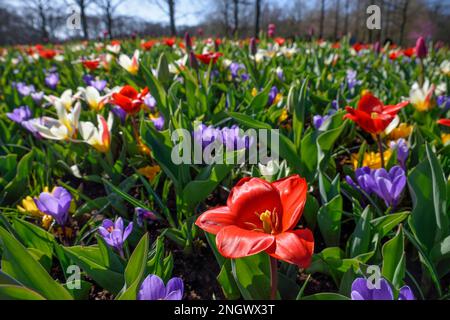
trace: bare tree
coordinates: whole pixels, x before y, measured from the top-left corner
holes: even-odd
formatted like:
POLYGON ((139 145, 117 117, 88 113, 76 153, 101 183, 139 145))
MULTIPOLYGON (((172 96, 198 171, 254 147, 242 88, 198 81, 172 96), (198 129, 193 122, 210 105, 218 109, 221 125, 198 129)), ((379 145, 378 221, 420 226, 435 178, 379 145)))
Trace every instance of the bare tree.
POLYGON ((324 32, 324 28, 325 10, 325 0, 321 0, 320 18, 320 25, 319 38, 323 38, 324 32))
POLYGON ((260 28, 260 24, 261 6, 261 0, 256 0, 255 3, 255 24, 254 37, 257 38, 259 34, 260 28))
POLYGON ((177 0, 153 0, 152 2, 156 4, 161 10, 169 16, 170 22, 170 30, 171 36, 176 36, 177 33, 176 28, 176 18, 175 14, 176 8, 176 4, 177 0))
POLYGON ((348 34, 349 15, 350 1, 351 0, 346 0, 345 5, 345 14, 344 29, 344 33, 347 34, 348 34))
POLYGON ((340 0, 336 0, 336 7, 335 18, 334 35, 334 39, 336 40, 338 39, 339 19, 340 4, 340 0))
POLYGON ((110 40, 111 39, 113 38, 113 34, 114 14, 115 12, 120 5, 124 3, 125 0, 96 0, 95 2, 100 9, 102 10, 106 24, 107 29, 110 40))
POLYGON ((402 18, 400 28, 400 32, 399 41, 400 45, 403 45, 405 29, 407 21, 408 10, 409 0, 405 0, 403 1, 402 12, 402 18))
POLYGON ((48 15, 50 0, 25 0, 25 5, 32 9, 32 10, 36 11, 39 17, 39 27, 41 34, 41 40, 45 41, 46 40, 48 41, 49 37, 48 24, 48 15))
POLYGON ((88 27, 87 18, 87 8, 92 2, 92 0, 72 0, 78 8, 79 9, 81 22, 83 34, 83 38, 88 41, 89 37, 88 27))

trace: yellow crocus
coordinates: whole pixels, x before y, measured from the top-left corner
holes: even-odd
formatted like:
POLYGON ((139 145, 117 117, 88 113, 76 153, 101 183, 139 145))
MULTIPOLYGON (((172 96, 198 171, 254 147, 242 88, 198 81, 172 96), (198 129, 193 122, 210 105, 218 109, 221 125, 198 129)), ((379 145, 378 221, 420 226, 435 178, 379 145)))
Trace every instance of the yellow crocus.
POLYGON ((407 123, 401 123, 399 126, 391 131, 388 136, 389 140, 397 140, 401 138, 407 138, 412 133, 413 127, 412 125, 408 125, 407 123))
POLYGON ((137 172, 148 178, 151 182, 155 177, 160 171, 161 170, 159 166, 157 165, 153 165, 155 166, 148 166, 138 169, 137 172))
MULTIPOLYGON (((370 152, 366 152, 363 157, 362 166, 364 167, 368 167, 372 169, 377 169, 381 168, 381 164, 380 153, 370 152)), ((388 148, 383 154, 384 158, 384 162, 387 163, 392 155, 392 151, 388 148)), ((355 169, 359 168, 358 167, 358 161, 359 159, 358 154, 352 154, 352 160, 354 168, 355 169)))

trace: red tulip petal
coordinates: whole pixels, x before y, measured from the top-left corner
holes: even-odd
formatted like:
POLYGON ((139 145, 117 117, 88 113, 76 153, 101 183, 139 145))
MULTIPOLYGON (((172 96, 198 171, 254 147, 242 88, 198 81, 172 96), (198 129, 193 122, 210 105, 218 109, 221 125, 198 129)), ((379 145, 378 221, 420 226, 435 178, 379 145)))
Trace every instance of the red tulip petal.
POLYGON ((235 216, 231 214, 231 212, 227 206, 221 206, 223 207, 218 207, 207 211, 200 215, 196 221, 196 225, 208 233, 217 234, 223 227, 234 224, 235 220, 235 216))
POLYGON ((372 94, 368 93, 363 96, 360 100, 358 104, 357 109, 359 111, 364 112, 369 114, 373 112, 377 112, 381 113, 383 109, 383 104, 379 99, 372 95, 372 94))
POLYGON ((256 254, 268 249, 275 243, 275 236, 263 232, 251 231, 234 226, 228 226, 223 228, 217 233, 216 240, 216 244, 219 251, 225 258, 240 258, 256 254))
POLYGON ((437 121, 438 124, 446 126, 450 126, 450 119, 441 119, 437 121))
POLYGON ((309 267, 314 250, 314 240, 312 232, 308 229, 301 229, 282 233, 275 236, 276 238, 275 245, 272 249, 273 251, 268 250, 267 252, 274 258, 296 265, 301 268, 305 268, 309 267))
POLYGON ((112 102, 117 105, 119 106, 127 112, 130 112, 133 108, 133 104, 131 100, 127 97, 119 93, 116 93, 112 95, 113 100, 112 102))
POLYGON ((307 195, 307 185, 306 180, 302 178, 298 175, 294 175, 272 183, 277 189, 279 193, 283 208, 282 223, 281 222, 282 232, 283 232, 294 228, 298 222, 302 215, 307 195))
POLYGON ((398 113, 399 110, 405 107, 409 104, 409 101, 405 101, 395 105, 388 105, 384 107, 383 112, 385 114, 395 115, 394 116, 398 113))
POLYGON ((280 196, 277 189, 268 182, 258 178, 246 178, 248 179, 243 179, 232 189, 227 201, 227 205, 235 216, 237 217, 237 221, 236 225, 243 228, 249 228, 249 224, 253 224, 253 228, 262 228, 262 223, 258 215, 268 210, 272 212, 275 210, 277 214, 281 217, 283 208, 281 203, 280 196))
POLYGON ((138 94, 137 90, 133 88, 133 87, 129 85, 125 85, 120 91, 120 94, 124 96, 129 98, 134 99, 136 98, 138 94))

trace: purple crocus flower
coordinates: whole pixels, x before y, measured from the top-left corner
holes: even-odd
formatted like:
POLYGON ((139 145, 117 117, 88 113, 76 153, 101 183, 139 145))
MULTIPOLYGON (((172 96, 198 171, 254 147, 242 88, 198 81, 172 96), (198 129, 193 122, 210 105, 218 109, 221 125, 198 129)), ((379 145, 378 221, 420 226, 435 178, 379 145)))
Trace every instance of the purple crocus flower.
POLYGON ((244 82, 248 81, 249 79, 250 78, 248 73, 242 73, 241 76, 241 80, 244 82))
POLYGON ((89 74, 86 74, 82 76, 82 78, 84 82, 86 85, 87 86, 93 86, 90 84, 94 81, 95 77, 89 74))
POLYGON ((144 98, 144 104, 149 108, 151 112, 154 112, 157 103, 155 99, 151 94, 147 94, 144 98))
POLYGON ((45 83, 50 89, 55 90, 59 82, 59 74, 55 72, 47 74, 47 75, 45 79, 45 83))
POLYGON ((51 216, 55 219, 58 224, 62 226, 66 224, 69 216, 69 211, 72 199, 71 195, 65 188, 61 187, 55 187, 51 193, 45 192, 41 193, 38 198, 34 198, 34 201, 39 210, 44 213, 51 216))
POLYGON ((194 139, 197 144, 202 145, 202 148, 205 148, 216 140, 216 139, 220 134, 220 130, 217 129, 212 126, 207 126, 203 124, 200 124, 194 132, 193 135, 194 139))
POLYGON ((7 117, 11 120, 19 124, 30 119, 32 115, 31 112, 30 108, 27 106, 22 106, 15 109, 10 113, 6 113, 7 117))
POLYGON ((163 130, 165 121, 163 116, 161 115, 157 116, 159 117, 152 117, 151 120, 153 123, 156 129, 159 131, 163 130))
POLYGON ((123 258, 123 245, 126 240, 131 233, 133 228, 133 224, 131 221, 124 230, 124 225, 123 221, 121 217, 119 217, 114 222, 109 219, 105 219, 102 224, 98 229, 100 234, 108 245, 114 248, 119 251, 120 254, 123 258))
POLYGON ((42 100, 44 96, 44 92, 42 91, 38 92, 35 92, 31 93, 31 96, 33 100, 36 104, 39 104, 42 100))
POLYGON ((242 64, 236 63, 238 62, 232 62, 229 67, 231 74, 232 78, 235 79, 238 77, 239 77, 239 71, 241 70, 245 70, 245 66, 242 64))
POLYGON ((221 133, 222 141, 228 151, 236 150, 240 150, 245 148, 248 149, 252 145, 253 141, 253 137, 243 135, 239 127, 234 124, 231 128, 226 128, 221 129, 221 133))
POLYGON ((15 86, 19 94, 23 97, 29 96, 31 93, 35 92, 35 88, 34 85, 26 85, 25 83, 21 82, 20 82, 15 85, 15 86))
POLYGON ((436 100, 438 106, 446 111, 446 110, 450 109, 450 96, 446 96, 442 95, 440 96, 438 96, 436 100))
POLYGON ((268 104, 267 105, 269 106, 273 104, 279 92, 278 88, 275 86, 273 86, 269 92, 268 100, 268 104))
POLYGON ((121 107, 114 105, 111 108, 112 113, 118 117, 121 120, 122 124, 125 123, 126 118, 127 114, 125 110, 124 111, 121 107))
POLYGON ((406 184, 406 178, 405 171, 399 166, 393 166, 388 173, 384 168, 372 170, 368 167, 359 168, 355 171, 356 183, 348 176, 346 178, 347 183, 357 190, 362 190, 369 194, 375 194, 385 201, 386 206, 395 208, 398 204, 406 184))
MULTIPOLYGON (((379 285, 379 289, 375 288, 369 288, 368 280, 364 278, 356 278, 352 284, 351 293, 351 300, 394 300, 394 297, 392 289, 389 283, 383 278, 380 279, 379 285)), ((413 293, 409 286, 405 285, 400 290, 398 300, 416 300, 413 293)))
POLYGON ((400 164, 402 168, 406 169, 406 162, 408 158, 409 154, 409 150, 408 145, 405 139, 401 138, 396 141, 391 141, 390 144, 390 148, 393 150, 397 150, 397 159, 400 164))
POLYGON ((107 81, 105 80, 92 80, 89 85, 95 88, 99 91, 103 91, 105 88, 107 84, 107 81))
POLYGON ((135 207, 135 212, 136 218, 138 225, 142 227, 144 223, 145 220, 149 220, 153 221, 157 220, 157 218, 155 214, 151 211, 138 207, 136 209, 135 207))
POLYGON ((285 81, 284 73, 283 69, 279 68, 276 69, 276 74, 279 80, 283 82, 285 81))
POLYGON ((322 115, 315 115, 313 118, 313 123, 314 127, 318 130, 322 127, 323 123, 328 119, 329 119, 330 116, 328 115, 320 116, 322 115))
POLYGON ((167 282, 167 286, 165 286, 162 279, 156 275, 151 274, 146 277, 141 286, 138 295, 138 300, 182 300, 184 292, 184 286, 183 282, 181 278, 175 277, 171 279, 167 282))
POLYGON ((352 90, 356 86, 361 84, 361 81, 357 80, 357 73, 355 70, 349 69, 346 73, 346 79, 349 90, 352 90))
POLYGON ((32 133, 35 138, 39 139, 43 138, 42 137, 39 132, 36 128, 36 125, 43 125, 43 121, 42 118, 36 118, 32 119, 24 121, 21 123, 22 127, 29 131, 31 133, 32 133))

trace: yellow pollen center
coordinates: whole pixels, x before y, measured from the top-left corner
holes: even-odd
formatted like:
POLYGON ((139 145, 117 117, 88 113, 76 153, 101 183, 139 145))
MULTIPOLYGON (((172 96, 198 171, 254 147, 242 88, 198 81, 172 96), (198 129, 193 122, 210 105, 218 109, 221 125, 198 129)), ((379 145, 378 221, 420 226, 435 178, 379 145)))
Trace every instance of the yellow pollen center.
POLYGON ((379 114, 375 112, 372 112, 371 115, 372 120, 373 119, 377 119, 379 116, 379 114))
POLYGON ((264 211, 259 217, 263 224, 263 229, 265 233, 267 233, 271 234, 273 230, 272 223, 272 212, 271 212, 268 210, 264 211))

